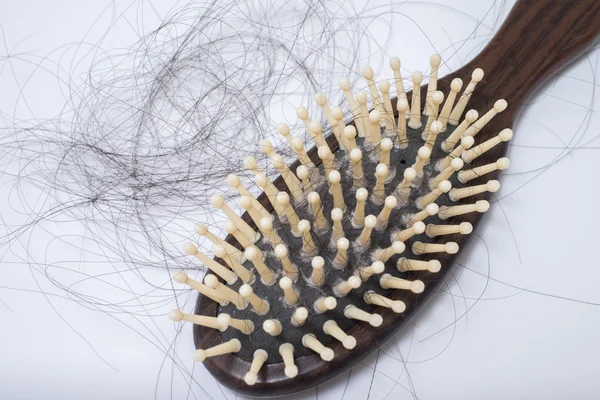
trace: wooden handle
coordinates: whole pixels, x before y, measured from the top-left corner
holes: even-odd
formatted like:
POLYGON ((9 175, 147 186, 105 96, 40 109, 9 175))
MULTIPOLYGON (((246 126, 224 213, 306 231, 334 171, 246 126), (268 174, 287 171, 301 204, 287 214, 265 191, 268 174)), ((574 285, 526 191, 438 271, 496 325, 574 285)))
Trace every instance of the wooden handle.
POLYGON ((509 113, 514 113, 525 102, 535 89, 570 61, 581 54, 594 43, 600 32, 600 0, 520 0, 515 5, 501 27, 492 40, 476 58, 462 69, 461 75, 468 77, 474 68, 482 68, 487 76, 477 87, 477 97, 482 98, 507 99, 509 103, 509 113))

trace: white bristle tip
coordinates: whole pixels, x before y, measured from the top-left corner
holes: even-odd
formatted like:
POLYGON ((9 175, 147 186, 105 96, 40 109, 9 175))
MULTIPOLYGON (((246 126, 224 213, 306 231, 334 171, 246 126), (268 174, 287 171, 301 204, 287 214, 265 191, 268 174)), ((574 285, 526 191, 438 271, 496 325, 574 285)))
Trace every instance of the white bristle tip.
POLYGON ((510 165, 510 161, 507 157, 503 157, 499 159, 498 159, 496 163, 496 165, 499 170, 503 170, 508 168, 510 165))
POLYGON ((433 67, 438 67, 441 63, 441 57, 439 54, 435 53, 430 56, 430 65, 433 67))
POLYGON ((173 321, 181 321, 183 318, 184 314, 180 310, 174 309, 170 311, 169 310, 168 317, 173 321))
POLYGON ((477 111, 473 109, 470 109, 465 115, 465 120, 466 118, 467 122, 472 123, 476 120, 478 119, 479 115, 477 111))
POLYGON ((489 202, 485 200, 480 200, 475 203, 477 212, 481 213, 485 212, 489 210, 490 206, 489 202))
POLYGON ((418 85, 423 79, 423 73, 420 71, 414 71, 411 77, 413 82, 418 85))
MULTIPOLYGON (((418 221, 414 223, 412 227, 415 234, 421 234, 425 232, 426 226, 422 221, 418 221)), ((434 208, 432 206, 432 212, 434 208)), ((436 211, 435 211, 434 214, 438 212, 436 211)), ((427 206, 429 207, 431 204, 427 206)), ((438 209, 439 211, 439 206, 438 209)))
POLYGON ((392 57, 389 62, 389 65, 392 70, 399 70, 401 67, 401 62, 399 58, 397 57, 392 57))
POLYGON ((304 120, 308 119, 308 111, 305 107, 301 106, 297 108, 296 112, 299 119, 304 120))
POLYGON ((187 274, 185 272, 181 271, 173 276, 173 280, 178 283, 182 283, 182 284, 187 282, 188 278, 187 274))
POLYGON ((321 92, 319 92, 314 95, 314 99, 316 103, 320 106, 327 104, 327 99, 325 95, 321 92))
POLYGON ((374 73, 373 69, 369 66, 365 66, 362 70, 362 75, 367 79, 373 79, 374 73))
POLYGON ((184 253, 188 255, 193 255, 197 254, 198 251, 196 246, 192 243, 188 243, 190 242, 184 244, 183 249, 184 253))
POLYGON ((397 103, 397 107, 396 107, 399 112, 405 112, 407 111, 409 106, 407 101, 403 99, 399 99, 397 103))
POLYGON ((375 261, 371 266, 373 271, 376 274, 380 274, 384 272, 385 268, 385 266, 383 262, 379 261, 375 261))
POLYGON ((464 222, 459 225, 459 232, 464 235, 472 233, 473 229, 473 227, 471 223, 467 222, 464 222))
POLYGON ((342 78, 339 82, 339 86, 341 90, 346 91, 350 90, 351 88, 351 82, 346 78, 342 78))
POLYGON ((476 68, 473 72, 471 78, 473 82, 479 82, 483 79, 484 75, 484 71, 480 68, 476 68))
POLYGON ((378 327, 382 325, 383 321, 383 319, 381 315, 377 314, 372 314, 369 319, 368 323, 372 326, 374 327, 378 327))

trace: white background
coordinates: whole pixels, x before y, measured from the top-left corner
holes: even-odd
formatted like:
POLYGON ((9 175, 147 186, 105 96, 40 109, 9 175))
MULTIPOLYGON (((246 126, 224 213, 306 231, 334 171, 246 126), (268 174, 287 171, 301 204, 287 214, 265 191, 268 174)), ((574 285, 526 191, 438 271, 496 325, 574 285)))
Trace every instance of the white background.
MULTIPOLYGON (((485 218, 463 259, 465 266, 454 268, 454 279, 391 344, 348 373, 318 388, 318 398, 332 399, 590 399, 599 398, 598 373, 600 322, 600 273, 596 250, 600 247, 598 201, 598 135, 600 131, 599 102, 595 95, 599 53, 596 49, 543 87, 517 124, 510 152, 511 168, 504 174, 499 198, 485 218)), ((0 399, 89 399, 244 398, 219 386, 201 366, 193 364, 190 326, 180 327, 164 316, 176 304, 167 297, 152 311, 140 316, 102 313, 76 303, 36 272, 30 260, 52 260, 41 234, 0 247, 0 399)), ((0 6, 2 69, 0 73, 0 102, 4 125, 11 126, 12 115, 20 119, 56 117, 66 102, 55 75, 69 76, 76 82, 90 65, 69 65, 73 52, 88 48, 103 52, 125 47, 156 27, 174 4, 120 1, 4 1, 0 6), (18 96, 25 85, 26 108, 18 96), (32 68, 41 64, 47 68, 33 73, 32 68), (55 60, 66 70, 57 71, 55 60)), ((474 53, 481 48, 511 5, 485 1, 407 2, 397 6, 388 54, 399 55, 406 69, 426 68, 429 54, 465 40, 474 53)), ((6 233, 17 226, 22 216, 3 198, 0 209, 6 233)), ((392 7, 387 3, 365 6, 359 1, 341 6, 349 13, 376 14, 392 7)), ((166 283, 168 276, 162 272, 148 272, 158 285, 166 283)), ((102 287, 96 295, 106 301, 118 299, 102 287)), ((11 182, 4 178, 0 196, 9 198, 11 182)), ((53 251, 78 253, 76 248, 67 245, 51 247, 53 251)), ((464 61, 455 57, 448 60, 447 70, 458 68, 464 61)), ((317 389, 300 394, 296 398, 317 398, 317 389)), ((55 237, 63 229, 59 223, 48 226, 55 237)), ((376 35, 377 27, 368 28, 376 35)))

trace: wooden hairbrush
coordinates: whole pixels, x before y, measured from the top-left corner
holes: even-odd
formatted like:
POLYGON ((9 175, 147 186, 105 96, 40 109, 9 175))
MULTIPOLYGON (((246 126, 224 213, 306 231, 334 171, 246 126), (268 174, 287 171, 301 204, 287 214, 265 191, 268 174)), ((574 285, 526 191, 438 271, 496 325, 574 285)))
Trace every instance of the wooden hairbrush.
POLYGON ((199 291, 195 315, 173 310, 168 317, 194 323, 195 361, 201 361, 220 382, 234 390, 256 396, 282 395, 300 391, 325 382, 356 364, 391 338, 425 303, 445 277, 459 252, 467 243, 483 212, 489 208, 488 196, 499 189, 498 175, 510 164, 505 155, 512 132, 510 128, 528 98, 537 87, 589 47, 600 33, 600 1, 522 0, 517 3, 494 38, 475 59, 451 75, 438 79, 439 55, 431 56, 429 83, 421 88, 422 73, 412 73, 413 87, 420 90, 405 93, 398 58, 390 60, 394 82, 382 81, 377 88, 370 67, 362 71, 370 92, 351 93, 347 79, 340 82, 351 118, 345 119, 340 107, 331 107, 322 93, 315 96, 329 127, 325 134, 321 123, 310 119, 304 107, 297 109, 316 145, 308 151, 283 123, 277 127, 299 159, 289 167, 268 141, 261 141, 261 148, 281 175, 272 183, 251 157, 243 161, 252 180, 265 191, 256 199, 235 175, 228 176, 228 183, 239 191, 245 214, 238 217, 219 195, 210 200, 230 218, 224 227, 228 235, 224 240, 201 224, 195 231, 214 243, 214 260, 189 243, 184 249, 210 270, 201 284, 180 271, 173 279, 199 291), (390 86, 396 87, 397 98, 389 98, 390 86))

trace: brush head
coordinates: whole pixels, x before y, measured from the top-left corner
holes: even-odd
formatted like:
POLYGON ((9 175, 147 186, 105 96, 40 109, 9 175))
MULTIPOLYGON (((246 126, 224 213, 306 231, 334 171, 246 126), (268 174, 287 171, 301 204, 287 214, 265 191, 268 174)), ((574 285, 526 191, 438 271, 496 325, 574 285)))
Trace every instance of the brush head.
MULTIPOLYGON (((352 112, 357 121, 345 121, 343 128, 322 126, 304 107, 298 107, 297 115, 315 141, 315 146, 306 146, 299 137, 291 137, 289 126, 280 124, 276 128, 300 159, 288 168, 295 173, 296 181, 280 177, 271 183, 252 156, 242 161, 256 183, 266 192, 258 199, 272 217, 258 213, 251 197, 243 195, 239 203, 248 213, 242 217, 250 225, 270 234, 243 248, 231 235, 227 240, 229 247, 204 225, 196 225, 195 232, 214 242, 220 258, 234 271, 244 268, 252 274, 273 277, 269 281, 237 282, 229 286, 212 274, 205 279, 197 309, 198 314, 218 316, 217 321, 225 330, 199 325, 195 327, 197 346, 201 348, 193 357, 203 361, 216 376, 227 377, 225 384, 251 394, 285 394, 316 384, 354 364, 390 336, 430 295, 449 268, 448 264, 472 231, 477 215, 489 210, 489 203, 476 194, 458 202, 451 199, 452 191, 483 181, 486 193, 499 191, 499 183, 487 175, 508 167, 509 159, 496 157, 484 166, 479 158, 467 167, 460 153, 451 153, 456 146, 471 150, 495 135, 501 144, 513 137, 510 129, 487 133, 476 109, 459 112, 458 124, 449 123, 446 127, 436 118, 411 112, 411 99, 398 90, 402 82, 380 81, 378 101, 394 88, 404 96, 372 110, 368 110, 369 96, 366 92, 351 93, 350 81, 341 79, 340 86, 348 100, 359 106, 352 112), (464 133, 471 124, 477 124, 477 137, 459 135, 444 151, 440 145, 459 129, 464 133), (419 121, 421 128, 413 129, 403 120, 398 119, 399 112, 419 121), (239 320, 259 328, 242 330, 232 328, 239 320), (270 367, 263 373, 250 368, 260 362, 270 367), (439 161, 449 156, 453 157, 443 170, 438 169, 439 161), (426 128, 433 140, 423 141, 421 136, 426 128), (300 184, 300 195, 287 185, 300 184), (210 355, 217 351, 228 351, 215 358, 210 355), (213 351, 217 343, 231 344, 213 351), (401 134, 406 134, 406 142, 400 143, 401 134), (391 125, 389 110, 394 112, 391 125)), ((442 90, 458 92, 465 89, 461 78, 438 82, 439 91, 432 92, 430 102, 441 110, 448 97, 442 90)), ((342 119, 342 108, 329 106, 324 93, 317 93, 314 99, 329 121, 342 119)), ((279 170, 287 166, 270 141, 263 140, 259 147, 279 170)), ((372 102, 377 89, 372 68, 362 70, 372 102)), ((497 114, 507 108, 506 100, 497 100, 489 107, 497 114)), ((226 179, 229 186, 244 189, 240 178, 232 174, 226 179)), ((210 202, 221 208, 230 207, 222 196, 214 195, 210 202)), ((470 77, 469 87, 483 79, 483 71, 476 69, 470 77)), ((240 236, 240 231, 229 220, 225 225, 226 232, 240 236)), ((424 75, 418 71, 411 76, 414 85, 420 85, 424 75)), ((461 94, 456 92, 456 106, 465 109, 471 100, 460 102, 461 94)), ((389 64, 399 77, 400 60, 395 58, 389 64)), ((193 285, 185 275, 176 275, 175 281, 193 285)), ((441 60, 437 55, 430 58, 431 67, 439 67, 441 60)), ((185 245, 186 254, 193 254, 193 245, 185 245)), ((170 312, 169 317, 179 321, 180 314, 170 312)))

